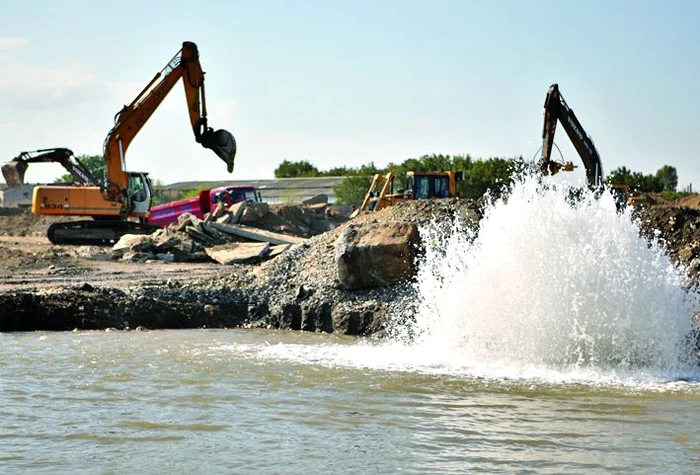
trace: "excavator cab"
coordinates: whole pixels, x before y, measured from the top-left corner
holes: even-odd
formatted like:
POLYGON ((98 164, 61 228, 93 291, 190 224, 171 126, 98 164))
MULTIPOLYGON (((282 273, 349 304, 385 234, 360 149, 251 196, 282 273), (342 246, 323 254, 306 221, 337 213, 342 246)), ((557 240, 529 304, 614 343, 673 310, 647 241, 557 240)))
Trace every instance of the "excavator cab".
POLYGON ((129 178, 127 193, 130 205, 131 213, 136 214, 147 214, 150 208, 152 193, 150 187, 150 182, 146 172, 128 172, 129 178))
POLYGON ((451 175, 444 173, 441 174, 431 173, 408 172, 407 174, 405 194, 409 193, 413 199, 421 200, 435 198, 446 198, 454 195, 454 191, 451 191, 451 183, 450 185, 451 175))

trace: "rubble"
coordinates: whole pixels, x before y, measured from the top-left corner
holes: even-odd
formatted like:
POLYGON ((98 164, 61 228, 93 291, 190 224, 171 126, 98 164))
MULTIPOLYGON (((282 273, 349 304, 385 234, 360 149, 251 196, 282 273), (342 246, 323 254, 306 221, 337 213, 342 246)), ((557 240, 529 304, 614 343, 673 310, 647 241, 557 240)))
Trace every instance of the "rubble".
POLYGON ((112 258, 140 262, 156 259, 165 262, 185 262, 214 261, 225 265, 246 262, 250 263, 274 257, 286 251, 290 245, 303 243, 306 239, 289 232, 300 227, 299 223, 310 224, 315 219, 327 220, 324 214, 325 207, 318 212, 318 202, 310 205, 310 210, 297 206, 286 205, 277 207, 272 219, 269 204, 256 202, 238 202, 227 208, 222 203, 202 220, 189 213, 183 213, 178 217, 178 221, 149 235, 125 235, 112 247, 112 258), (265 227, 288 232, 276 232, 265 227))
POLYGON ((269 243, 232 243, 214 246, 205 249, 206 254, 218 263, 226 265, 236 263, 248 262, 261 259, 267 256, 270 252, 270 247, 269 243))

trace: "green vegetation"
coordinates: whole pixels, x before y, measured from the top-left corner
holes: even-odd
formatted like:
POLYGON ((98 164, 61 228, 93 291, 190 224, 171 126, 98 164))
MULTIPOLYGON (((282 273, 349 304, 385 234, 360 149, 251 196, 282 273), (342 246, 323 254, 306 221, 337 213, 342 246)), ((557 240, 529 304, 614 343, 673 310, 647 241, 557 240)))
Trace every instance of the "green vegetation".
POLYGON ((694 194, 688 191, 679 191, 681 192, 673 191, 664 191, 660 193, 661 197, 666 200, 671 201, 686 197, 692 194, 694 194))
POLYGON ((336 203, 342 205, 349 205, 353 204, 359 206, 362 202, 372 182, 373 175, 357 175, 347 177, 340 185, 334 188, 334 192, 336 196, 336 203))
POLYGON ((664 165, 653 175, 645 175, 640 172, 633 172, 625 167, 619 167, 611 171, 606 180, 606 184, 624 184, 628 186, 631 192, 675 192, 678 182, 677 172, 675 167, 668 165, 664 165))
POLYGON ((407 171, 464 171, 465 181, 457 183, 457 194, 462 197, 475 199, 480 197, 487 191, 498 185, 509 182, 512 174, 523 161, 522 157, 508 159, 495 157, 484 160, 473 159, 470 155, 454 155, 432 154, 406 160, 398 164, 390 163, 385 168, 379 168, 372 162, 358 168, 346 167, 337 167, 323 172, 306 161, 295 162, 284 160, 275 171, 275 178, 292 177, 314 177, 343 176, 347 177, 334 191, 336 195, 337 203, 343 205, 360 205, 376 173, 385 174, 390 172, 394 174, 396 187, 405 182, 407 171))
MULTIPOLYGON (((101 182, 105 173, 104 158, 100 155, 80 155, 75 157, 78 162, 90 173, 92 177, 101 182)), ((56 182, 61 183, 71 183, 76 179, 69 173, 65 173, 56 179, 56 182)))
MULTIPOLYGON (((478 199, 488 191, 510 182, 514 173, 526 166, 523 157, 507 158, 493 157, 486 159, 476 159, 468 155, 454 155, 432 154, 414 158, 410 158, 398 164, 390 163, 385 168, 379 168, 372 162, 358 168, 348 167, 336 167, 323 172, 307 161, 294 161, 284 160, 275 171, 275 178, 346 176, 345 180, 334 189, 338 205, 358 205, 362 202, 375 174, 386 174, 390 172, 395 175, 395 189, 405 183, 406 171, 426 172, 431 171, 464 171, 464 181, 457 183, 457 196, 472 199, 478 199)), ((607 176, 606 184, 627 184, 631 192, 665 192, 662 196, 677 197, 685 195, 676 191, 678 180, 676 167, 665 165, 652 175, 645 175, 640 172, 634 172, 625 167, 616 168, 607 176)))
POLYGON ((201 191, 209 190, 211 188, 208 186, 202 186, 195 189, 187 190, 183 190, 179 195, 177 199, 188 199, 197 197, 201 191))
POLYGON ((317 168, 307 161, 300 161, 292 162, 285 159, 274 171, 274 176, 277 178, 286 178, 309 177, 315 177, 320 176, 317 168))
MULTIPOLYGON (((454 155, 432 154, 405 160, 399 164, 389 163, 385 168, 379 168, 372 162, 356 168, 344 166, 322 171, 306 160, 298 161, 284 160, 274 171, 275 178, 324 177, 347 177, 335 190, 338 205, 358 205, 362 202, 375 174, 386 174, 390 172, 395 175, 395 188, 399 189, 405 181, 407 171, 421 172, 434 171, 464 171, 464 181, 457 183, 457 196, 472 199, 477 199, 490 190, 509 183, 514 173, 525 165, 523 157, 507 158, 493 157, 486 159, 475 159, 469 155, 454 155)), ((632 192, 662 192, 663 197, 669 200, 688 195, 687 192, 676 192, 678 181, 676 167, 665 165, 654 174, 645 175, 640 172, 634 172, 623 166, 612 170, 605 179, 607 184, 626 184, 632 192)), ((96 178, 101 180, 104 176, 104 161, 100 155, 81 155, 75 158, 96 178)), ((154 192, 154 205, 173 200, 157 191, 164 185, 161 180, 152 180, 154 192)), ((205 188, 183 191, 177 199, 195 198, 205 188)), ((60 182, 73 182, 73 177, 67 172, 56 180, 60 182)))

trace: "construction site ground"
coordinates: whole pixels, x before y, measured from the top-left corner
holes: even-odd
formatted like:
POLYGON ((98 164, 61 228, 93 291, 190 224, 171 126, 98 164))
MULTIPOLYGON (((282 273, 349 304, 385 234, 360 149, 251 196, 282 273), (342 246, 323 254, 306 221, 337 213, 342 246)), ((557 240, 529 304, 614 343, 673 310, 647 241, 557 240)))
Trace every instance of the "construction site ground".
MULTIPOLYGON (((198 314, 184 322, 189 326, 232 326, 246 324, 279 328, 303 329, 304 317, 321 321, 309 328, 321 328, 328 312, 354 314, 362 321, 351 332, 365 335, 381 327, 377 322, 388 305, 400 298, 401 289, 376 289, 365 292, 347 292, 338 288, 334 267, 335 241, 348 220, 338 209, 326 232, 314 231, 306 243, 270 260, 249 264, 222 265, 214 262, 133 262, 114 258, 109 247, 77 246, 58 246, 51 244, 44 235, 53 218, 33 215, 26 210, 0 208, 0 302, 7 329, 26 329, 16 320, 40 312, 44 321, 60 317, 72 322, 66 315, 79 314, 75 326, 84 328, 127 327, 126 314, 132 320, 147 322, 151 315, 159 315, 154 328, 177 327, 187 315, 198 314), (238 320, 226 320, 235 311, 242 315, 238 320), (93 313, 104 314, 103 319, 91 317, 93 313)), ((693 195, 671 204, 651 195, 654 204, 639 210, 644 233, 662 236, 666 239, 671 257, 687 266, 692 280, 697 283, 700 271, 700 195, 693 195)), ((353 223, 389 220, 407 220, 425 224, 434 219, 447 219, 456 215, 478 220, 479 204, 459 199, 406 202, 371 214, 358 216, 353 223)), ((291 234, 309 232, 308 219, 295 223, 288 218, 303 212, 285 206, 283 225, 279 209, 271 206, 269 219, 257 224, 279 232, 282 228, 291 234)), ((38 329, 66 329, 41 326, 37 320, 38 329)))
MULTIPOLYGON (((235 275, 236 266, 223 267, 215 262, 175 262, 149 261, 148 265, 138 262, 113 259, 110 246, 62 246, 52 244, 46 237, 47 228, 55 221, 66 221, 66 217, 41 216, 32 214, 27 208, 0 208, 0 267, 3 271, 0 276, 0 292, 15 289, 44 289, 54 287, 77 285, 88 282, 92 285, 107 285, 117 288, 125 288, 140 284, 147 285, 157 285, 172 280, 184 282, 218 277, 222 273, 228 274, 230 280, 235 275)), ((325 228, 310 226, 308 217, 302 215, 303 206, 273 205, 265 219, 254 224, 257 228, 284 232, 294 236, 307 237, 322 232, 325 228)), ((332 215, 327 226, 331 228, 347 220, 347 216, 340 207, 332 207, 332 215)))

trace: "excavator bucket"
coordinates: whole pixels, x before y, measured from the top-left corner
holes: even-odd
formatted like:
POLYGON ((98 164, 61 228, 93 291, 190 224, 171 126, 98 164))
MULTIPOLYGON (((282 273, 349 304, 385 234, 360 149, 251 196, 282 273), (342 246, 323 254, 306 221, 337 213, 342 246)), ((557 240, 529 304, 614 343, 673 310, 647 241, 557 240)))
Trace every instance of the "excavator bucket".
POLYGON ((230 174, 233 170, 236 151, 236 143, 232 134, 226 130, 222 129, 215 131, 209 127, 202 135, 199 142, 206 148, 213 150, 227 165, 227 170, 230 174))
POLYGON ((24 183, 24 178, 28 165, 23 161, 13 160, 4 164, 3 164, 1 168, 4 179, 8 186, 13 188, 22 186, 24 183))

